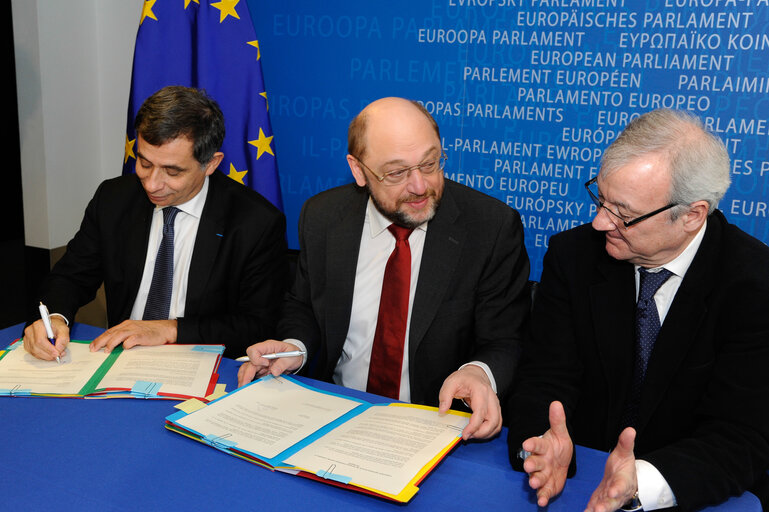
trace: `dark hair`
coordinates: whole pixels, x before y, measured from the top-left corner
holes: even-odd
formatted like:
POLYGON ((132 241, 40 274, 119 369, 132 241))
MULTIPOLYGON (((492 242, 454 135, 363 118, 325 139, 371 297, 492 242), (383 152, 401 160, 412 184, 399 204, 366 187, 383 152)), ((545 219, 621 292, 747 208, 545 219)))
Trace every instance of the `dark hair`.
POLYGON ((208 163, 216 152, 221 148, 225 134, 224 117, 218 105, 204 90, 179 86, 168 86, 159 90, 145 100, 136 115, 134 126, 137 133, 148 143, 154 146, 159 146, 180 137, 187 137, 193 144, 193 156, 202 166, 208 163))
MULTIPOLYGON (((348 154, 358 158, 362 158, 365 152, 364 141, 367 122, 368 110, 366 106, 351 122, 348 129, 348 154)), ((435 120, 422 104, 413 100, 407 100, 414 106, 428 119, 438 138, 440 141, 440 136, 438 124, 435 120)))

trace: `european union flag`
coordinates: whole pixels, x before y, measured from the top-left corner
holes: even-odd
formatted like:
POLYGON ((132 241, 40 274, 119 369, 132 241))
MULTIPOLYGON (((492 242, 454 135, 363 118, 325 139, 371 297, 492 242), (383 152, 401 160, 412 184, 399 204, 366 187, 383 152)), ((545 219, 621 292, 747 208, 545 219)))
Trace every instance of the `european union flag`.
POLYGON ((135 161, 134 147, 136 136, 133 126, 136 112, 146 98, 164 86, 179 85, 202 88, 219 103, 225 118, 226 135, 223 146, 224 159, 219 169, 234 179, 256 190, 282 210, 282 205, 272 132, 267 111, 268 107, 260 60, 260 50, 246 1, 236 0, 209 1, 205 0, 145 0, 136 39, 128 114, 123 174, 134 173, 135 161))

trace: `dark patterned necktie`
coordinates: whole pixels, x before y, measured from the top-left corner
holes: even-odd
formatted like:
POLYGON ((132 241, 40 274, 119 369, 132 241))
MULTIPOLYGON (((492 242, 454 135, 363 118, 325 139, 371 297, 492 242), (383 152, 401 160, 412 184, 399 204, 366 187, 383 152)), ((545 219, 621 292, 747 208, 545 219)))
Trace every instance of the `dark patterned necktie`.
POLYGON ((644 268, 639 268, 639 295, 636 310, 636 341, 635 360, 630 400, 626 408, 623 422, 625 426, 635 426, 640 403, 641 393, 649 360, 661 326, 660 320, 654 297, 655 293, 673 273, 664 268, 657 272, 650 272, 644 268))
POLYGON ((413 230, 391 224, 388 228, 396 239, 395 247, 388 260, 385 270, 376 328, 370 362, 366 391, 395 399, 399 398, 400 383, 407 323, 411 270, 411 254, 408 239, 413 230))
POLYGON ((153 275, 142 320, 163 320, 168 319, 173 285, 174 245, 174 221, 176 214, 181 210, 172 206, 163 208, 163 234, 156 258, 153 275))

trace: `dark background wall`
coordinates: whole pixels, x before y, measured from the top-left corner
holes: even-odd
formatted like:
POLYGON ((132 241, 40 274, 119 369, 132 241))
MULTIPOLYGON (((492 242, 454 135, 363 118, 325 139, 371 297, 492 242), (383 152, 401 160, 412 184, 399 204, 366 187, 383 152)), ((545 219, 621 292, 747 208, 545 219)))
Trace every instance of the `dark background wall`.
POLYGON ((42 262, 43 267, 47 270, 46 257, 48 251, 32 251, 28 254, 29 262, 25 264, 24 230, 17 105, 15 92, 16 88, 11 2, 0 2, 0 69, 5 70, 4 79, 7 89, 14 92, 4 97, 4 125, 0 139, 0 152, 3 156, 3 176, 0 190, 0 270, 0 328, 22 321, 24 317, 25 306, 29 301, 26 290, 37 286, 38 278, 31 274, 26 276, 26 268, 42 262))

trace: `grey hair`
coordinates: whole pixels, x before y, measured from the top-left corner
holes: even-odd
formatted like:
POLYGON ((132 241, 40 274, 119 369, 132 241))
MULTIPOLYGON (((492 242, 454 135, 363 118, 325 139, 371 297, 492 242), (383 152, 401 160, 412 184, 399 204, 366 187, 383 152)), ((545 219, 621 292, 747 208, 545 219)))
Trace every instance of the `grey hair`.
POLYGON ((672 180, 669 202, 682 205, 671 210, 671 217, 674 221, 692 202, 703 200, 709 204, 709 214, 714 211, 730 186, 730 161, 726 148, 719 137, 707 130, 699 118, 687 112, 665 109, 658 109, 644 114, 630 122, 623 131, 606 150, 602 158, 599 173, 605 177, 639 157, 649 154, 658 154, 669 164, 672 180))

